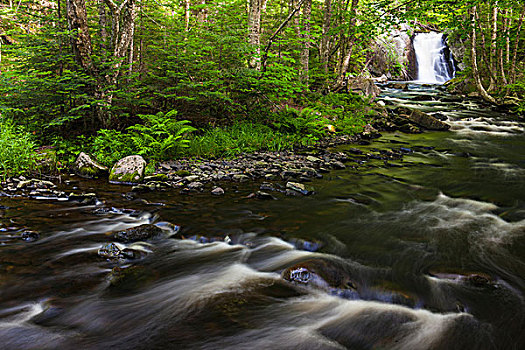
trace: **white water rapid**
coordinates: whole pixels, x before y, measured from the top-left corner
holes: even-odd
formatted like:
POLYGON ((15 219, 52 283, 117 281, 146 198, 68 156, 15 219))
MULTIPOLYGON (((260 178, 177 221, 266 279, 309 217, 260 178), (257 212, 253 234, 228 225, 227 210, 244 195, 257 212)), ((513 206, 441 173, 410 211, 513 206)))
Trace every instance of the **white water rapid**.
POLYGON ((447 47, 444 41, 443 34, 435 32, 430 32, 428 33, 418 33, 414 38, 413 43, 418 65, 418 81, 426 83, 443 83, 453 78, 455 73, 454 69, 454 65, 450 58, 445 55, 445 51, 447 47))

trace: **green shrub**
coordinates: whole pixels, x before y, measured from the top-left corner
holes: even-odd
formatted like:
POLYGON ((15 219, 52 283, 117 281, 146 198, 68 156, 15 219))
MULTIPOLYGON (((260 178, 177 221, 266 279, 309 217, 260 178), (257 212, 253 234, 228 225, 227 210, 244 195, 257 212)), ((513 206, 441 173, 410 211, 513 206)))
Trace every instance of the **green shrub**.
POLYGON ((351 135, 362 131, 364 126, 368 123, 373 113, 370 109, 370 101, 358 95, 350 93, 348 94, 333 94, 322 95, 314 94, 309 99, 309 103, 313 108, 321 113, 324 117, 328 119, 327 123, 333 124, 336 128, 338 132, 351 135))
POLYGON ((146 158, 155 162, 173 158, 180 154, 182 149, 188 147, 189 141, 186 137, 196 129, 188 125, 189 121, 184 120, 180 121, 175 119, 177 111, 172 111, 167 113, 160 112, 155 115, 138 115, 145 124, 136 124, 127 128, 125 132, 114 130, 103 129, 98 131, 96 136, 92 142, 91 151, 96 157, 98 161, 105 165, 110 166, 120 159, 126 156, 136 154, 142 155, 146 158))
POLYGON ((130 135, 116 130, 108 129, 102 129, 97 132, 97 136, 93 138, 91 146, 91 152, 97 159, 100 163, 110 167, 120 159, 136 153, 130 135))
POLYGON ((287 106, 279 112, 274 114, 272 124, 279 132, 284 133, 292 134, 297 142, 304 145, 313 144, 327 133, 326 125, 329 123, 317 110, 310 108, 305 108, 300 111, 287 106))
POLYGON ((189 125, 190 121, 184 120, 180 121, 175 119, 177 112, 173 110, 165 114, 160 112, 155 115, 138 115, 144 122, 144 124, 137 124, 127 128, 129 136, 135 149, 137 150, 137 154, 144 155, 155 161, 172 158, 179 154, 183 148, 188 147, 189 141, 186 137, 196 129, 189 125))
POLYGON ((189 146, 186 153, 191 156, 206 157, 214 157, 223 156, 230 157, 245 152, 253 152, 259 150, 263 150, 278 151, 284 149, 289 149, 293 147, 294 139, 290 135, 286 135, 275 131, 266 125, 247 123, 243 123, 237 123, 231 126, 222 128, 212 128, 205 131, 204 134, 195 136, 190 139, 189 146))
POLYGON ((19 175, 25 173, 33 168, 36 162, 35 151, 35 143, 33 140, 32 135, 20 126, 16 126, 11 120, 0 120, 0 166, 2 179, 11 176, 19 175))

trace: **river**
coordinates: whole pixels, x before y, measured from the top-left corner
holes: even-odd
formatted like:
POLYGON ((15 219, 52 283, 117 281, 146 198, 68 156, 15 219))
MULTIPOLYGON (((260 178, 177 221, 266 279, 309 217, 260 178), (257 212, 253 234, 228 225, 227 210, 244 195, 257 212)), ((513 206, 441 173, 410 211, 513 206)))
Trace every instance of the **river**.
POLYGON ((393 132, 371 142, 337 147, 351 157, 346 169, 334 171, 312 182, 317 194, 308 197, 289 197, 276 193, 277 201, 245 198, 259 188, 259 183, 225 185, 226 195, 217 198, 205 193, 152 192, 133 199, 122 195, 129 188, 92 181, 78 181, 78 190, 97 193, 99 201, 96 205, 0 196, 0 340, 2 349, 459 349, 525 349, 525 148, 524 123, 510 115, 476 101, 446 94, 440 86, 410 84, 408 91, 385 87, 381 97, 386 104, 400 104, 415 107, 447 119, 451 131, 416 134, 393 132), (166 237, 142 244, 143 258, 111 261, 97 255, 98 248, 113 239, 108 233, 141 225, 149 222, 165 228, 166 237), (21 230, 39 232, 39 239, 29 243, 16 237, 21 230))

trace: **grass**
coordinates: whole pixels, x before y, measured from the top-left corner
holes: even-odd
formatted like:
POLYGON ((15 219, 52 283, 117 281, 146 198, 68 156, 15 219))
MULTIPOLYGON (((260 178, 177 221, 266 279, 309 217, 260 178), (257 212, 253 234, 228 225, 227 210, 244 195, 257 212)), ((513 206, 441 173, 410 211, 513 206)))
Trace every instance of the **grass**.
POLYGON ((248 153, 260 150, 276 151, 293 148, 295 141, 293 135, 283 133, 276 131, 265 125, 248 123, 237 123, 231 126, 225 127, 212 128, 205 130, 203 134, 193 136, 189 139, 188 148, 184 150, 184 154, 191 157, 231 157, 243 153, 248 153))
POLYGON ((23 129, 22 127, 14 125, 13 121, 7 120, 0 120, 0 168, 1 172, 0 177, 4 180, 8 177, 23 174, 34 168, 37 160, 35 151, 36 145, 31 134, 23 129))

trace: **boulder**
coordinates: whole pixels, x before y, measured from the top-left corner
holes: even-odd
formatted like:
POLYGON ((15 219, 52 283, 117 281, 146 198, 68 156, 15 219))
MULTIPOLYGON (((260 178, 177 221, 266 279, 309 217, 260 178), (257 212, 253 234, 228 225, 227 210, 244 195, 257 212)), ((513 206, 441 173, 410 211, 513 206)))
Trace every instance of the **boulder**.
POLYGON ((74 170, 76 174, 82 177, 89 178, 96 178, 107 175, 108 168, 100 164, 92 159, 87 153, 81 152, 75 161, 74 170))
POLYGON ((142 241, 160 236, 164 231, 160 228, 152 224, 144 224, 139 226, 120 231, 113 234, 113 238, 118 241, 126 243, 131 242, 142 241))
POLYGON ((449 129, 450 127, 449 125, 430 115, 424 112, 415 109, 411 109, 406 107, 398 107, 396 111, 398 115, 407 119, 411 122, 426 129, 431 130, 444 131, 449 129))
POLYGON ((377 87, 372 79, 363 77, 348 77, 347 86, 348 91, 351 92, 366 96, 369 96, 373 98, 377 97, 382 91, 377 87))
POLYGON ((141 182, 144 177, 144 173, 146 165, 146 161, 142 157, 138 155, 131 155, 133 156, 128 156, 120 160, 115 164, 111 170, 109 177, 109 181, 112 183, 123 184, 137 184, 141 182))

